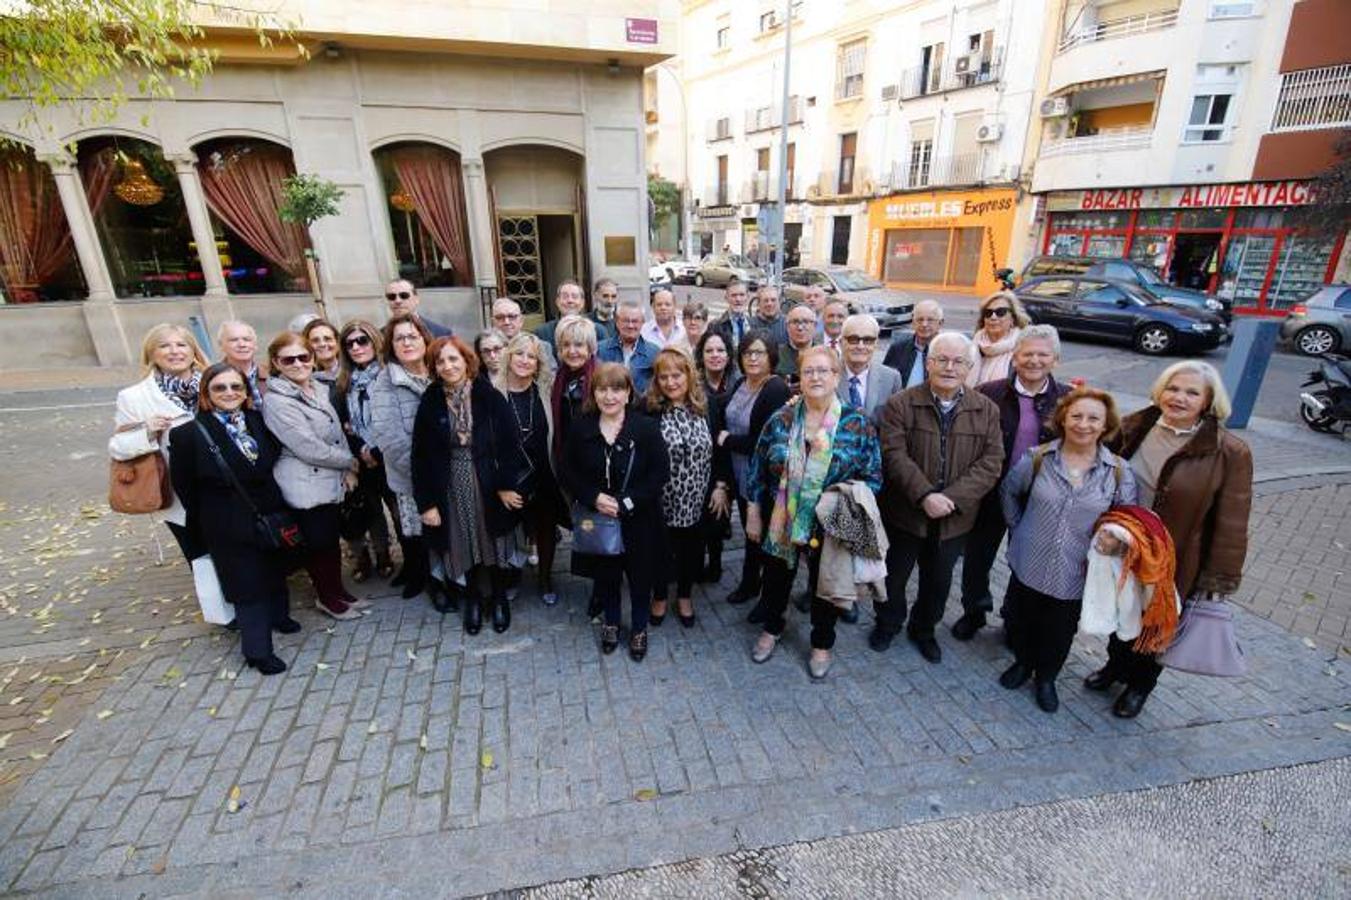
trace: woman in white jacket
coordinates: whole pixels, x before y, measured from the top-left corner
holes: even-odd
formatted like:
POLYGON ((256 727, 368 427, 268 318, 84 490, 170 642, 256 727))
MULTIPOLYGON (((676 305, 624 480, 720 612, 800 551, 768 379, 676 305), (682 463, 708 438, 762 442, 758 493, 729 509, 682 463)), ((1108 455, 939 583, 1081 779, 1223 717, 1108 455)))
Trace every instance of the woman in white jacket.
MULTIPOLYGON (((125 461, 154 452, 162 453, 168 465, 168 432, 175 426, 192 420, 197 408, 200 378, 209 363, 189 330, 179 325, 161 323, 151 328, 143 339, 141 361, 146 377, 118 393, 115 414, 116 431, 107 446, 112 460, 125 461)), ((163 518, 188 562, 204 554, 206 550, 187 527, 184 507, 175 495, 172 505, 163 511, 163 518)))

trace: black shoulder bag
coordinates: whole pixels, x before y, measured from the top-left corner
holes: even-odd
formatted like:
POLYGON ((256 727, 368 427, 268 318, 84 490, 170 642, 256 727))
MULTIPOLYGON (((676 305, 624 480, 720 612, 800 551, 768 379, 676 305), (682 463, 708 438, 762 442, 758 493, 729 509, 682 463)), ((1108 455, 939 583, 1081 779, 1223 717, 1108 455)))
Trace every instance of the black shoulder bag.
POLYGON ((253 513, 255 542, 260 548, 272 550, 298 550, 305 546, 303 534, 293 515, 287 510, 265 513, 260 512, 223 456, 222 452, 204 425, 199 421, 194 422, 218 467, 231 483, 240 497, 253 513))

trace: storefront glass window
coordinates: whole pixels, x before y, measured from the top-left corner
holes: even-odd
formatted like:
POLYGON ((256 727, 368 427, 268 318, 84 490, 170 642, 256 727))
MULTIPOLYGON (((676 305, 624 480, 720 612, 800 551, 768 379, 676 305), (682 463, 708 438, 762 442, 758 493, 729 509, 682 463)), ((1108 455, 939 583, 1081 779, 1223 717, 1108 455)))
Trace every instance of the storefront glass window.
POLYGON ((886 231, 886 246, 885 281, 942 284, 944 280, 951 230, 945 229, 892 229, 886 231))
POLYGON ((1180 213, 1178 224, 1179 229, 1219 229, 1224 227, 1227 211, 1220 209, 1210 210, 1185 210, 1180 213))
POLYGON ((985 229, 974 227, 955 229, 957 241, 948 280, 951 285, 971 286, 976 284, 980 262, 980 252, 985 229))
POLYGON ((1285 226, 1285 210, 1277 208, 1257 208, 1240 210, 1236 213, 1234 227, 1238 229, 1277 229, 1285 226))
POLYGON ((1333 248, 1333 242, 1304 237, 1289 236, 1283 242, 1267 299, 1268 308, 1285 309, 1323 286, 1333 248))
POLYGON ((1124 255, 1126 236, 1110 235, 1091 235, 1088 240, 1086 255, 1091 257, 1110 258, 1120 257, 1124 255))
POLYGON ((1141 210, 1137 218, 1137 228, 1158 228, 1171 229, 1175 223, 1176 214, 1174 210, 1141 210))
POLYGON ((1083 235, 1073 232, 1060 232, 1051 234, 1048 246, 1048 254, 1054 256, 1080 256, 1083 245, 1083 235))
POLYGON ((103 137, 80 141, 78 154, 82 170, 99 164, 95 158, 103 154, 112 174, 102 195, 89 198, 96 227, 117 297, 200 295, 205 289, 202 271, 176 173, 164 159, 158 146, 134 139, 103 137))
POLYGON ((1052 215, 1052 227, 1056 229, 1125 229, 1129 222, 1129 212, 1090 212, 1057 213, 1052 215))
POLYGON ((1166 234, 1136 233, 1128 255, 1130 259, 1150 266, 1160 273, 1164 270, 1173 236, 1166 234))
POLYGON ((1268 235, 1238 234, 1230 239, 1222 267, 1219 292, 1221 296, 1232 299, 1235 306, 1245 307, 1258 305, 1276 241, 1274 236, 1268 235))

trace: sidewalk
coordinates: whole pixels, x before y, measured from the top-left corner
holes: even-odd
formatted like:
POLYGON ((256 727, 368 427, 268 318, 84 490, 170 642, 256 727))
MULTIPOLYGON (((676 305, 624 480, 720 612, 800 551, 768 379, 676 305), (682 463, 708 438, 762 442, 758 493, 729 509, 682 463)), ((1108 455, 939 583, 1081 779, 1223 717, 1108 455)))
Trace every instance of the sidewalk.
POLYGON ((994 680, 1008 660, 993 628, 964 646, 941 634, 945 662, 932 667, 901 641, 883 656, 866 648, 869 613, 857 627, 841 626, 836 668, 822 685, 805 676, 806 623, 795 615, 780 651, 763 667, 751 664, 745 610, 721 602, 732 581, 698 592, 699 625, 686 631, 673 619, 654 632, 648 660, 636 666, 621 653, 602 658, 584 614, 587 584, 564 577, 560 606, 545 610, 527 590, 508 634, 464 637, 457 620, 368 584, 377 608, 361 621, 333 623, 312 612, 299 580, 292 601, 305 630, 277 641, 290 672, 269 680, 241 667, 235 637, 198 622, 187 570, 164 534, 166 562, 158 565, 152 522, 109 514, 104 503, 106 414, 6 413, 6 450, 27 465, 5 476, 0 525, 0 890, 80 895, 467 894, 482 893, 954 817, 1351 756, 1346 620, 1351 607, 1344 542, 1351 525, 1351 456, 1345 442, 1267 422, 1246 433, 1259 466, 1253 540, 1237 624, 1252 668, 1245 679, 1213 680, 1166 672, 1140 719, 1113 719, 1108 698, 1086 692, 1076 682, 1103 661, 1102 641, 1079 639, 1061 683, 1062 710, 1046 717, 1024 691, 1007 693, 994 680), (241 808, 227 809, 236 785, 241 808))

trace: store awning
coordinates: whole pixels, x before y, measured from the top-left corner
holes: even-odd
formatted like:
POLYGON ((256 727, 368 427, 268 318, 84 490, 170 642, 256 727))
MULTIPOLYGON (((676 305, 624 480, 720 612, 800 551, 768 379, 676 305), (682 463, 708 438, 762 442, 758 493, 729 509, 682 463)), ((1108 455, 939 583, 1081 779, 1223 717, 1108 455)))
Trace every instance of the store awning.
POLYGON ((1166 75, 1166 70, 1157 70, 1146 72, 1134 73, 1107 78, 1071 84, 1051 93, 1049 97, 1060 97, 1088 90, 1093 90, 1137 83, 1153 80, 1162 80, 1166 75))

